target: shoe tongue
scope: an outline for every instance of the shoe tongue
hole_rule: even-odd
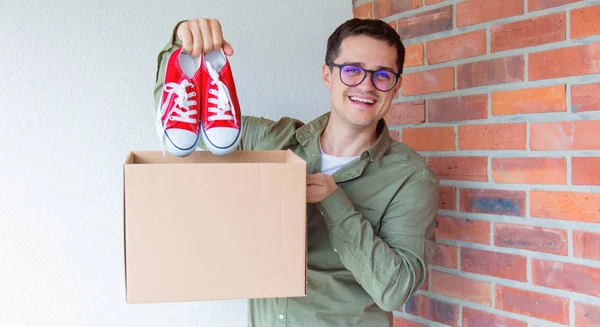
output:
[[[217,50],[204,55],[205,61],[211,64],[212,67],[217,73],[221,71],[225,64],[225,58],[220,50]]]
[[[198,57],[191,57],[193,56],[187,54],[181,53],[180,57],[179,58],[179,66],[181,67],[182,71],[188,78],[192,78],[194,76],[200,65],[200,58]]]

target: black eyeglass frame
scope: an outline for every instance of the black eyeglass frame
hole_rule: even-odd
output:
[[[347,86],[351,86],[351,87],[359,85],[363,82],[367,75],[367,73],[371,73],[371,81],[374,87],[378,90],[382,92],[388,92],[392,90],[396,85],[401,75],[400,73],[396,73],[392,71],[387,69],[371,70],[366,69],[355,64],[336,64],[332,62],[328,62],[327,64],[331,69],[333,66],[339,68],[339,75],[340,81]],[[351,66],[359,68],[365,72],[362,79],[356,84],[352,85],[345,83],[341,76],[342,68],[347,66]],[[380,71],[384,71],[390,73],[396,77],[395,81],[390,88],[386,90],[382,90],[377,87],[374,80],[375,73]]]

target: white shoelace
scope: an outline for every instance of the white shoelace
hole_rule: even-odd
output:
[[[235,116],[235,112],[232,99],[231,98],[230,93],[227,87],[220,79],[218,74],[208,61],[206,65],[212,79],[211,86],[216,85],[218,89],[210,88],[209,93],[217,97],[215,98],[209,98],[208,102],[217,106],[213,107],[209,107],[208,111],[216,114],[209,117],[207,119],[211,121],[218,120],[232,120],[237,124],[237,119]],[[225,114],[230,110],[231,115]]]
[[[198,121],[190,116],[197,114],[198,110],[189,110],[189,105],[196,105],[198,101],[190,100],[190,97],[195,96],[197,92],[187,92],[188,87],[194,87],[194,84],[185,79],[180,83],[173,82],[165,84],[163,90],[168,93],[167,99],[163,103],[160,111],[157,112],[157,117],[159,132],[162,138],[161,141],[161,149],[164,156],[164,139],[167,123],[162,121],[162,118],[168,106],[173,95],[177,96],[174,100],[175,104],[167,114],[166,119],[171,120],[189,123],[195,123]]]

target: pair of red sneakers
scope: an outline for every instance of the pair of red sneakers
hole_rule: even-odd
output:
[[[241,137],[241,113],[231,68],[228,60],[222,49],[208,53],[204,53],[199,57],[193,57],[179,48],[171,54],[166,64],[165,76],[157,113],[157,129],[161,142],[163,153],[165,148],[172,154],[179,157],[184,157],[195,151],[201,136],[205,147],[215,155],[225,155],[236,149]]]

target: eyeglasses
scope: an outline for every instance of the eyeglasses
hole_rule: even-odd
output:
[[[338,67],[340,71],[340,79],[346,86],[357,86],[363,82],[367,73],[371,73],[371,81],[375,88],[383,92],[387,92],[394,88],[400,76],[401,75],[385,69],[375,70],[368,70],[356,65],[348,64],[336,64],[331,62],[327,65],[331,67],[333,66]]]

